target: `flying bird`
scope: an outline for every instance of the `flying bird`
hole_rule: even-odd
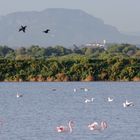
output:
[[[51,30],[49,29],[46,29],[46,30],[42,32],[47,33]]]
[[[26,27],[28,26],[23,26],[21,25],[20,29],[19,27],[19,32],[22,31],[25,33]]]

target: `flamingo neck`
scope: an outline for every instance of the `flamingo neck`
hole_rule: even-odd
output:
[[[72,128],[71,123],[70,121],[68,125],[70,133],[72,132]]]

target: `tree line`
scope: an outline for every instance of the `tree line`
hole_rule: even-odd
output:
[[[13,49],[6,46],[0,46],[0,81],[140,81],[140,49],[134,45],[128,44],[111,44],[105,49],[102,47],[93,48],[91,47],[77,47],[69,49],[62,46],[49,47],[45,48],[37,46],[32,46],[28,48],[22,47],[17,49]]]
[[[37,45],[33,45],[30,47],[22,47],[15,49],[13,49],[7,46],[0,46],[0,58],[11,59],[21,60],[22,59],[42,59],[46,58],[63,56],[70,55],[80,55],[89,56],[93,58],[97,58],[101,59],[108,58],[116,57],[129,58],[140,58],[140,48],[138,48],[134,45],[128,44],[109,44],[107,48],[101,47],[84,47],[86,46],[78,47],[68,48],[61,46],[58,45],[53,47],[52,46],[44,48]]]

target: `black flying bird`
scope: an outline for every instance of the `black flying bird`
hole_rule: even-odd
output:
[[[19,32],[22,31],[25,33],[26,27],[28,26],[23,26],[21,25],[20,29],[19,27]]]
[[[46,30],[42,32],[47,33],[51,30],[49,29],[46,29]]]

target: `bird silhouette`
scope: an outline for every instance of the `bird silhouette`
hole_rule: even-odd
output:
[[[28,26],[23,26],[21,25],[20,29],[19,27],[19,32],[22,31],[25,33],[26,27]]]
[[[51,30],[49,29],[46,29],[46,30],[42,32],[47,33]]]

